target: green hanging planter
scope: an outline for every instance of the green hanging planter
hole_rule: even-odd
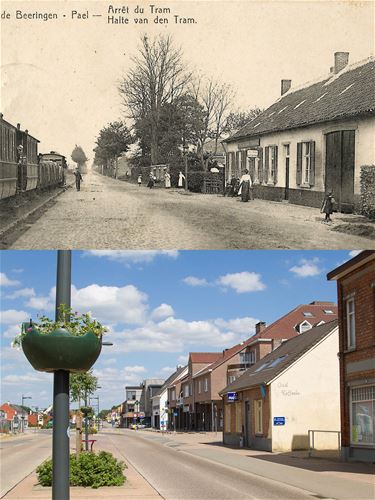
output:
[[[97,359],[101,351],[102,345],[102,337],[97,337],[94,333],[89,332],[81,336],[74,336],[66,330],[62,328],[54,331],[48,334],[42,334],[33,326],[28,323],[24,323],[23,326],[26,333],[23,337],[21,345],[24,353],[33,368],[39,371],[52,372],[59,370],[65,370],[71,372],[85,372],[90,369]]]

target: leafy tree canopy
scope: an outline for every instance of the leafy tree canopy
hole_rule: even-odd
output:
[[[79,165],[83,165],[88,159],[85,154],[81,146],[77,145],[76,145],[71,154],[71,157],[73,161]]]
[[[100,131],[96,142],[97,146],[94,150],[95,152],[95,163],[98,165],[105,165],[108,160],[115,159],[121,154],[126,152],[133,141],[130,131],[124,123],[120,121],[116,121],[111,123]]]

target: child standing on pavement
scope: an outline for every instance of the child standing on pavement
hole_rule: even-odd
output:
[[[138,186],[141,186],[142,182],[142,177],[140,174],[138,177]]]
[[[333,205],[335,201],[333,195],[332,190],[328,190],[323,200],[321,207],[321,213],[325,213],[325,218],[322,222],[327,223],[332,222],[332,220],[330,216],[333,212]]]

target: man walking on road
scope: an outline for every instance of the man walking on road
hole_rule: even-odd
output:
[[[76,186],[77,191],[80,191],[80,184],[83,179],[81,174],[78,168],[77,168],[74,173],[75,176]]]

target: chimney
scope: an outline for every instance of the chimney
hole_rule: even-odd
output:
[[[20,123],[17,123],[17,130],[20,130]]]
[[[255,325],[255,333],[257,334],[263,331],[266,327],[266,323],[261,321],[259,322]]]
[[[335,52],[334,57],[334,73],[336,74],[346,67],[348,63],[349,57],[349,52]]]
[[[281,82],[281,95],[283,95],[291,88],[291,84],[292,80],[284,79],[282,79]]]

